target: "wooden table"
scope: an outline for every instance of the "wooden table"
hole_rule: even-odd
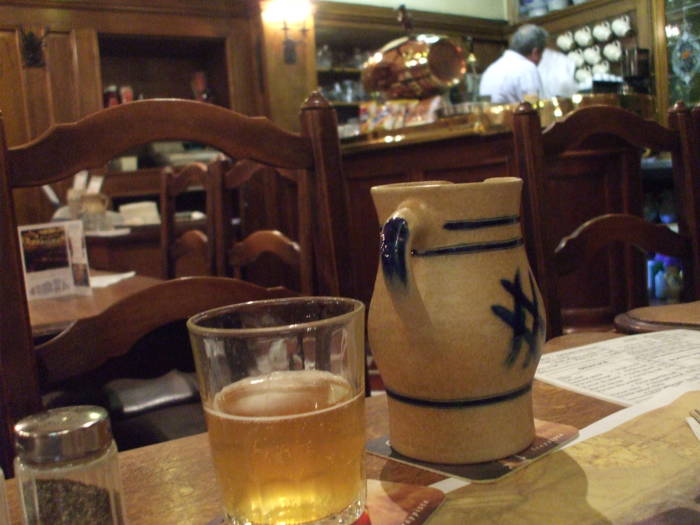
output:
[[[29,310],[33,336],[38,337],[54,334],[60,331],[73,321],[97,315],[119,300],[132,294],[163,281],[157,278],[136,275],[106,287],[94,288],[92,295],[81,296],[75,295],[49,299],[41,299],[29,301]],[[110,272],[93,271],[92,275],[104,275]]]
[[[119,457],[127,514],[130,525],[204,525],[221,514],[222,505],[213,470],[206,433],[124,452]],[[535,387],[535,416],[571,424],[580,428],[622,408],[615,405],[536,382]],[[369,453],[366,460],[368,478],[428,485],[445,478],[441,475],[384,459]],[[367,438],[371,439],[388,434],[386,399],[383,394],[366,399],[366,411],[368,424]],[[18,494],[13,480],[8,482],[8,499],[10,503],[13,525],[20,525]]]
[[[204,525],[221,514],[221,501],[214,475],[206,433],[120,453],[120,466],[127,514],[130,525],[159,525],[163,524]],[[492,484],[472,484],[448,495],[448,499],[430,520],[430,525],[456,525],[463,512],[476,512],[489,523],[499,523],[488,519],[488,505],[501,505],[503,498],[514,498],[513,506],[529,496],[525,490],[520,495],[512,490],[512,481],[522,477],[528,486],[539,483],[537,476],[551,464],[556,477],[559,467],[578,467],[570,454],[563,454],[545,458],[522,470]],[[539,418],[568,424],[581,428],[621,409],[620,406],[535,381],[534,386],[534,414]],[[366,459],[367,475],[369,479],[429,485],[445,478],[441,475],[390,460],[368,453]],[[388,435],[386,396],[380,395],[366,399],[367,439]],[[518,522],[524,524],[563,523],[551,509],[556,505],[586,505],[586,476],[577,477],[584,486],[566,502],[544,502],[545,515],[530,516]],[[17,488],[14,479],[7,482],[13,525],[20,525]],[[569,344],[583,344],[590,341],[584,334],[577,334],[573,337],[564,337],[548,348],[553,351]],[[611,523],[599,515],[592,514],[596,518],[585,523]],[[652,458],[647,468],[659,469],[658,458]],[[538,496],[547,495],[549,488],[539,488]],[[696,477],[692,477],[689,483],[696,489]],[[600,340],[601,336],[596,334],[590,339]],[[503,489],[510,484],[510,490]]]
[[[214,474],[206,433],[120,453],[120,463],[127,515],[130,525],[204,525],[221,514],[222,505]],[[535,417],[567,424],[582,428],[620,409],[620,406],[535,381],[534,388],[534,409]],[[366,459],[367,478],[428,485],[446,478],[441,475],[393,461],[368,453]],[[388,435],[388,418],[385,394],[366,398],[367,440]],[[615,336],[611,334],[575,334],[553,340],[547,352]],[[14,525],[20,525],[18,494],[13,480],[8,482],[8,496]],[[432,525],[437,525],[441,521],[434,521]]]
[[[683,328],[688,329],[700,330],[700,300],[695,302],[671,304],[636,308],[615,317],[615,326],[618,331],[631,334]]]

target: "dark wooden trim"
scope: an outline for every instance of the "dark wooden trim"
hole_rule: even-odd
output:
[[[505,21],[422,11],[410,9],[410,13],[413,19],[414,31],[419,32],[423,31],[438,32],[457,35],[469,35],[479,40],[504,41],[506,35],[509,31],[509,24]],[[320,1],[316,7],[315,21],[317,26],[330,26],[380,29],[390,31],[402,31],[401,27],[397,20],[397,14],[396,9],[373,6]]]
[[[233,31],[232,20],[246,18],[245,14],[182,12],[154,12],[94,7],[90,9],[70,9],[64,5],[48,7],[19,5],[8,5],[3,2],[0,6],[0,19],[5,27],[14,27],[27,24],[43,24],[48,26],[51,33],[61,32],[67,33],[77,28],[95,30],[99,35],[106,34],[164,37],[225,38]]]
[[[2,3],[6,5],[24,8],[86,10],[133,12],[143,14],[166,14],[204,16],[237,16],[246,17],[248,13],[247,3],[243,0],[151,0],[147,3],[133,0],[77,0],[68,2],[57,0],[10,0]]]

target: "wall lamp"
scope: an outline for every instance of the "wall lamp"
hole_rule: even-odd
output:
[[[269,0],[262,5],[262,17],[264,22],[269,25],[278,27],[283,33],[283,55],[285,64],[295,64],[297,61],[297,55],[296,46],[304,41],[308,32],[307,23],[308,19],[312,16],[312,6],[310,0]],[[299,35],[298,39],[293,39],[292,36],[295,30]]]

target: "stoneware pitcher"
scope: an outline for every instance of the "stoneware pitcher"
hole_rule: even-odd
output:
[[[522,180],[503,176],[482,182],[457,184],[442,181],[390,184],[370,189],[382,226],[380,262],[368,318],[369,341],[388,395],[391,446],[400,453],[424,461],[454,464],[480,462],[504,457],[528,448],[534,437],[531,387],[545,333],[544,307],[525,254],[519,219]]]

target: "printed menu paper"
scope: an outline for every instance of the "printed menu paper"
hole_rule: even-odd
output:
[[[86,295],[91,293],[87,253],[82,221],[76,220],[22,226],[18,228],[25,279],[28,300],[77,294]]]
[[[684,383],[700,380],[700,331],[690,330],[669,330],[616,338],[543,355],[537,370],[536,379],[589,396],[628,406],[642,402],[667,388],[675,387]]]

